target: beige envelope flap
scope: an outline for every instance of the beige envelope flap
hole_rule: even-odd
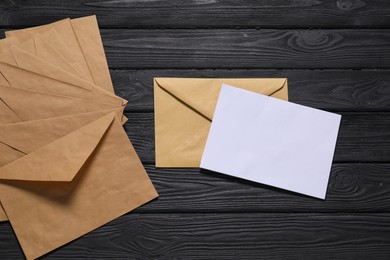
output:
[[[47,77],[59,80],[65,82],[87,89],[92,89],[95,87],[91,83],[78,77],[73,74],[58,67],[30,53],[23,50],[14,44],[10,49],[13,56],[15,60],[19,67]]]
[[[37,56],[56,66],[60,67],[65,70],[73,74],[78,75],[78,71],[68,62],[66,60],[61,53],[60,53],[55,49],[42,37],[38,34],[32,38],[25,41],[21,43],[14,37],[10,37],[0,40],[0,51],[2,51],[2,60],[10,64],[17,65],[13,58],[10,50],[12,46],[17,46],[23,50],[29,53]],[[54,33],[54,29],[48,31]],[[3,57],[6,56],[6,58]]]
[[[112,99],[116,99],[116,102],[122,104],[126,103],[126,101],[116,96],[112,93],[103,89],[100,87],[73,74],[61,68],[51,64],[42,59],[27,52],[23,50],[16,46],[12,46],[11,49],[12,54],[18,66],[24,69],[44,76],[50,78],[70,84],[76,86],[95,91],[108,97]]]
[[[34,259],[71,241],[132,210],[137,207],[158,196],[119,121],[115,119],[106,132],[97,147],[71,182],[43,181],[26,181],[0,180],[0,193],[1,203],[6,212],[8,217],[27,259]]]
[[[64,43],[56,30],[53,28],[41,33],[34,34],[30,39],[17,46],[21,47],[24,50],[30,53],[34,54],[51,63],[64,69],[84,79],[88,79],[89,78],[84,76],[83,71],[79,63],[75,62],[70,50]]]
[[[10,31],[6,31],[5,34],[7,38],[11,36],[16,37],[21,43],[29,39],[34,37],[34,35],[39,34],[43,37],[55,48],[61,53],[63,53],[68,61],[78,63],[80,71],[85,79],[89,81],[93,81],[93,79],[87,63],[81,49],[76,36],[73,29],[69,18],[49,24],[25,29]],[[54,29],[58,34],[58,38],[48,37],[47,31]],[[65,50],[70,50],[67,52],[60,52]],[[65,44],[66,48],[63,48]],[[62,42],[64,44],[59,44]]]
[[[1,95],[0,98],[0,124],[14,123],[22,121],[20,117],[1,99]]]
[[[109,93],[104,93],[100,91],[96,91],[93,89],[88,89],[84,86],[76,85],[43,75],[35,73],[25,69],[6,63],[0,62],[0,72],[2,76],[4,83],[0,84],[4,86],[6,82],[8,84],[6,85],[20,88],[48,93],[57,94],[74,97],[110,104],[114,106],[120,106],[126,103],[124,100]]]
[[[104,110],[93,112],[83,113],[58,117],[44,119],[40,119],[0,125],[0,142],[5,144],[12,148],[25,153],[30,153],[39,148],[84,126],[99,118],[116,111],[112,109],[108,110]],[[50,128],[50,131],[46,130]]]
[[[94,14],[93,16],[89,16],[75,19],[71,19],[71,23],[85,58],[87,62],[95,83],[95,84],[112,93],[114,93],[112,82],[102,42],[96,17]]]
[[[287,81],[285,78],[269,79],[203,79],[181,78],[155,78],[155,135],[156,167],[199,167],[200,161],[207,138],[208,133],[222,83],[242,88],[259,93],[287,100]]]
[[[29,39],[21,43],[17,44],[16,45],[20,47],[22,49],[26,51],[35,55],[36,55],[36,44],[34,39]],[[13,38],[15,37],[8,37],[10,38],[6,38],[6,39]],[[10,51],[10,48],[7,49]]]
[[[61,53],[60,53],[55,49],[42,37],[39,34],[34,36],[35,54],[35,55],[52,64],[59,67],[68,72],[74,75],[80,76],[78,71],[65,59]]]
[[[49,118],[75,114],[84,113],[102,110],[107,110],[116,108],[109,104],[100,103],[76,98],[33,91],[11,87],[0,86],[0,99],[15,113],[24,121]],[[118,115],[121,116],[122,112],[120,108],[118,108]]]
[[[9,124],[0,125],[0,155],[0,167],[18,159],[35,150],[66,135],[90,123],[95,120],[108,114],[114,110],[102,110],[102,111],[52,118],[40,120],[35,120],[16,123],[7,122]],[[6,214],[2,210],[0,206],[0,222],[7,220]]]
[[[286,84],[286,78],[270,79],[263,78],[259,79],[254,78],[252,79],[205,79],[183,78],[156,78],[155,80],[160,87],[198,112],[210,120],[212,120],[221,87],[223,83],[265,95],[272,96],[284,88]]]
[[[8,37],[10,38],[1,39],[0,42],[0,60],[11,64],[16,65],[16,63],[12,56],[12,55],[9,51],[9,49],[12,45],[17,44],[20,42],[14,37]]]
[[[79,171],[83,165],[87,160],[98,144],[115,117],[115,113],[113,112],[64,136],[4,166],[0,168],[0,179],[28,181],[71,181]]]
[[[67,19],[46,25],[20,30],[6,32],[7,37],[13,36],[22,41],[34,36],[39,35],[45,40],[57,51],[64,54],[64,58],[74,67],[77,67],[78,74],[83,78],[97,85],[110,93],[114,93],[113,87],[103,46],[97,22],[95,15],[74,19]],[[56,34],[58,35],[53,35],[53,29]]]

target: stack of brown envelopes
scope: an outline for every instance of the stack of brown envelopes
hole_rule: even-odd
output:
[[[95,15],[77,19],[66,19],[48,25],[26,29],[6,32],[6,38],[0,41],[0,202],[0,221],[9,220],[27,258],[32,259],[43,255],[89,232],[153,199],[158,196],[122,126],[127,120],[122,114],[127,101],[115,96]]]

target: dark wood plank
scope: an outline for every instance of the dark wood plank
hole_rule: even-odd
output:
[[[196,213],[201,212],[390,212],[390,164],[334,164],[330,176],[326,200],[321,200],[256,183],[216,173],[212,173],[197,169],[157,169],[152,165],[144,165],[160,196],[158,199],[136,210],[137,213],[176,212]]]
[[[153,77],[193,77],[208,78],[219,77],[223,78],[232,77],[240,78],[267,77],[284,77],[288,78],[289,86],[289,98],[291,102],[322,109],[334,111],[390,111],[390,70],[112,70],[111,73],[116,93],[130,102],[126,109],[128,112],[137,111],[153,111]]]
[[[342,112],[342,119],[335,152],[334,161],[337,162],[390,162],[390,113],[364,113]],[[132,141],[141,159],[145,163],[154,163],[154,122],[152,113],[125,113],[130,120],[124,125],[129,137]]]
[[[195,27],[199,28],[220,27],[251,27],[274,28],[303,28],[320,27],[333,28],[337,27],[352,28],[381,28],[390,26],[390,19],[388,15],[390,8],[388,1],[378,0],[349,0],[327,1],[308,0],[294,1],[277,1],[267,0],[257,1],[187,0],[174,0],[170,1],[152,0],[139,0],[135,1],[119,0],[96,0],[92,1],[80,0],[67,1],[33,0],[28,1],[18,0],[2,0],[0,4],[0,26],[27,26],[36,25],[53,21],[67,17],[77,17],[97,13],[101,27],[140,28],[151,27],[182,28]]]
[[[182,68],[192,69],[197,68],[229,68],[234,69],[245,68],[287,69],[344,68],[390,68],[390,30],[258,30],[252,29],[234,30],[140,30],[111,29],[101,31],[110,68],[134,69],[149,68],[169,69]]]
[[[69,244],[48,255],[45,259],[78,259],[82,258],[99,259],[113,258],[118,259],[260,259],[326,259],[389,259],[390,255],[390,214],[363,214],[355,215],[333,214],[263,214],[253,213],[251,214],[128,214]],[[0,250],[4,259],[18,259],[22,257],[21,249],[16,246],[16,241],[9,225],[2,223],[0,227]]]
[[[386,69],[390,68],[390,30],[276,30],[260,30],[250,29],[236,30],[232,29],[210,30],[205,29],[195,30],[138,30],[116,29],[105,29],[101,31],[109,65],[113,69]],[[5,30],[0,30],[2,35]]]

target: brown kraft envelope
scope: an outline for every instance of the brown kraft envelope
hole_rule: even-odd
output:
[[[119,108],[110,104],[101,103],[97,102],[64,96],[27,90],[14,87],[0,86],[0,108],[1,115],[0,122],[6,124],[25,121],[49,118],[82,113],[106,110],[114,110],[119,118],[122,118],[123,108]],[[0,160],[0,166],[11,161],[14,158],[15,152],[11,154],[2,153],[2,160]],[[7,217],[0,207],[0,221],[6,221]],[[0,150],[4,151],[6,145],[0,142]],[[28,104],[28,109],[26,109],[25,104]]]
[[[16,37],[20,42],[24,42],[32,38],[38,34],[52,46],[58,53],[62,53],[64,58],[71,64],[77,64],[76,67],[81,68],[83,78],[92,82],[110,92],[114,93],[108,66],[98,26],[96,16],[89,16],[75,19],[66,19],[46,25],[25,29],[6,32],[6,37]],[[50,58],[46,56],[46,59]]]
[[[25,155],[0,168],[0,196],[2,205],[5,210],[27,259],[34,259],[55,249],[93,230],[118,217],[151,200],[158,196],[135,151],[114,112],[108,114],[94,113],[18,123],[0,126],[1,141]],[[31,144],[25,140],[35,140]],[[64,134],[64,129],[70,131]],[[35,136],[42,136],[36,140]]]

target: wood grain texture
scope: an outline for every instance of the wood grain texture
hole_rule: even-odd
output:
[[[134,214],[130,213],[67,245],[48,255],[45,259],[78,259],[82,258],[97,259],[246,259],[311,259],[390,259],[390,214],[361,214],[357,215],[349,214],[290,214],[276,213],[264,214],[259,213],[243,214]],[[20,250],[16,245],[15,238],[8,223],[0,225],[0,250],[4,259],[20,259],[22,255]]]
[[[265,77],[283,77],[288,78],[289,90],[289,97],[290,101],[296,103],[312,107],[334,111],[385,111],[390,112],[390,70],[111,70],[111,73],[116,93],[129,101],[126,112],[153,112],[153,77],[185,77],[212,78],[218,77],[222,78],[231,77],[242,78]]]
[[[390,164],[334,164],[331,171],[327,193],[326,200],[321,200],[256,183],[225,175],[197,169],[157,169],[152,165],[144,165],[160,196],[159,198],[134,211],[140,213],[182,212],[190,213],[215,212],[303,212],[390,212]]]
[[[141,28],[158,27],[171,28],[248,27],[275,28],[335,28],[339,27],[348,28],[388,28],[390,24],[390,19],[388,15],[390,8],[388,1],[378,0],[338,0],[330,1],[308,0],[273,0],[249,1],[239,0],[233,1],[211,0],[174,0],[170,1],[154,0],[81,0],[66,1],[32,0],[27,1],[19,0],[2,0],[0,4],[0,26],[28,26],[41,24],[61,19],[65,17],[77,17],[89,14],[97,14],[101,27],[132,28]]]
[[[45,24],[64,18],[97,14],[116,92],[130,101],[125,111],[129,120],[125,128],[160,195],[157,199],[119,218],[48,255],[42,259],[297,259],[390,259],[390,40],[390,2],[382,0],[265,0],[233,1],[211,0],[76,0],[68,1],[30,0],[1,0],[0,8],[0,33],[7,29]],[[196,169],[155,169],[154,164],[153,89],[151,80],[157,76],[164,77],[287,77],[289,81],[289,95],[292,102],[339,113],[343,116],[327,193],[325,201],[219,174]],[[0,259],[23,259],[23,254],[9,223],[0,223]]]
[[[390,30],[270,30],[243,29],[239,30],[230,29],[212,30],[203,29],[195,30],[156,30],[103,29],[101,32],[108,62],[111,69],[390,69]],[[2,34],[5,30],[0,30]]]
[[[340,129],[338,136],[334,158],[334,162],[390,162],[390,113],[341,112],[342,117]],[[154,119],[152,113],[125,113],[130,120],[124,125],[129,137],[133,143],[138,154],[144,163],[154,163],[155,159],[154,150]]]
[[[289,69],[342,68],[372,68],[383,69],[390,68],[390,30],[257,30],[253,29],[237,30],[228,29],[216,30],[135,30],[116,29],[118,30],[101,30],[108,61],[110,68],[135,69],[150,69],[157,68],[162,69],[227,68],[234,69],[245,68]]]

